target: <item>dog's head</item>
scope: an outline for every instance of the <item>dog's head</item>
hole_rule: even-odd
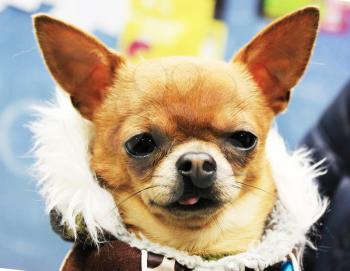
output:
[[[274,203],[274,186],[265,152],[265,143],[273,118],[287,107],[292,87],[296,84],[306,68],[313,46],[317,30],[319,14],[316,8],[305,8],[271,24],[236,54],[232,61],[226,62],[188,57],[171,57],[142,61],[138,64],[131,64],[122,56],[107,48],[94,38],[69,25],[45,15],[39,15],[34,18],[37,36],[46,64],[59,85],[70,94],[73,104],[83,117],[94,123],[95,135],[91,146],[92,166],[100,181],[115,197],[116,202],[128,225],[148,236],[147,230],[141,224],[151,220],[158,221],[158,225],[194,228],[208,227],[213,218],[228,216],[232,223],[261,228]],[[161,238],[155,233],[150,234],[161,243]],[[266,192],[259,195],[256,189]]]

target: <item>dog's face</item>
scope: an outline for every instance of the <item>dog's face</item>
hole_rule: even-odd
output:
[[[39,42],[48,67],[56,80],[71,96],[73,104],[85,118],[93,122],[95,129],[95,135],[91,147],[92,165],[102,185],[112,192],[125,222],[130,229],[158,242],[195,253],[210,254],[240,251],[250,242],[260,238],[265,221],[275,201],[273,179],[265,153],[265,142],[274,116],[285,109],[289,101],[291,88],[296,84],[305,69],[313,46],[318,24],[318,9],[306,8],[275,22],[239,51],[230,63],[188,57],[173,57],[142,61],[138,64],[130,64],[121,56],[108,49],[92,37],[64,23],[44,15],[35,16],[35,25]],[[222,238],[204,236],[212,242],[199,241],[198,228],[204,234],[219,234],[212,229],[219,227]],[[247,240],[227,244],[237,232],[246,230]],[[198,246],[190,244],[186,240],[198,242]],[[178,234],[184,234],[183,238],[177,242]]]
[[[240,193],[240,187],[246,183],[254,184],[256,174],[265,162],[264,143],[273,116],[273,112],[265,110],[263,98],[256,94],[254,85],[241,68],[227,63],[184,57],[162,59],[145,61],[137,65],[127,67],[122,76],[115,85],[118,86],[117,95],[112,94],[107,97],[108,102],[102,105],[95,120],[97,134],[95,138],[93,162],[95,170],[103,180],[116,191],[117,198],[124,200],[117,193],[125,189],[128,195],[141,190],[135,197],[139,197],[151,212],[178,220],[195,219],[196,224],[206,221],[212,213],[219,212],[228,202],[233,202]],[[123,82],[124,78],[129,78],[130,82]]]

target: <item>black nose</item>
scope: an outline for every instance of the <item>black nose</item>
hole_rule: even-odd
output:
[[[176,164],[177,169],[180,175],[183,176],[189,177],[194,186],[201,188],[207,188],[213,185],[215,177],[216,171],[216,163],[212,156],[207,153],[202,152],[198,153],[194,152],[189,152],[182,155],[178,160]]]

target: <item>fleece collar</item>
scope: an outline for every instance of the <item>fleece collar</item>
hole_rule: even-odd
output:
[[[176,261],[176,259],[168,258],[162,255],[153,253],[146,250],[140,250],[118,240],[112,240],[99,246],[98,253],[96,248],[86,247],[83,243],[78,243],[74,245],[72,250],[68,254],[64,261],[60,270],[64,271],[81,270],[95,270],[97,265],[99,270],[114,270],[116,266],[120,270],[154,271],[193,271],[193,269],[183,265]],[[297,260],[292,252],[287,258],[286,261],[280,262],[266,268],[265,271],[300,271]],[[242,267],[242,270],[247,271],[254,271],[253,269]]]
[[[175,259],[167,258],[165,256],[146,251],[147,250],[141,250],[141,271],[146,271],[150,270],[155,271],[189,271],[194,270],[189,268],[178,263]],[[295,256],[294,253],[290,253],[284,261],[276,263],[272,266],[267,267],[266,269],[264,268],[265,271],[300,271],[299,265]],[[253,271],[253,269],[248,268],[244,267],[243,271]]]
[[[90,158],[89,145],[94,132],[92,124],[81,117],[71,104],[70,99],[62,90],[58,89],[54,102],[35,108],[38,118],[31,126],[35,141],[34,152],[36,163],[34,167],[40,187],[40,191],[46,202],[46,208],[48,212],[55,209],[61,213],[62,217],[61,223],[67,226],[76,236],[78,226],[76,221],[83,217],[88,233],[97,245],[100,241],[101,232],[108,232],[117,239],[139,249],[162,255],[174,259],[182,265],[195,270],[241,270],[245,267],[255,270],[262,270],[267,267],[283,261],[295,249],[301,253],[304,246],[307,242],[306,234],[310,228],[324,212],[327,206],[327,200],[320,197],[314,179],[322,173],[318,163],[311,165],[308,151],[302,150],[288,152],[283,141],[275,129],[271,130],[267,141],[266,152],[271,165],[279,199],[274,208],[267,223],[262,240],[243,253],[226,257],[216,260],[207,261],[198,256],[191,256],[185,252],[151,242],[145,238],[139,239],[132,233],[128,231],[123,223],[111,194],[99,185],[93,172],[90,167]]]

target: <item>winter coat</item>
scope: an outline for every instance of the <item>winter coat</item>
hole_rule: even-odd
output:
[[[327,174],[318,177],[320,192],[330,198],[330,206],[325,216],[319,224],[317,235],[313,235],[313,239],[317,244],[317,250],[308,250],[305,259],[305,271],[350,271],[350,81],[334,101],[328,108],[322,116],[316,126],[306,135],[301,144],[306,147],[313,150],[313,158],[317,161],[326,157]]]
[[[207,260],[197,255],[190,255],[185,252],[151,242],[145,238],[138,238],[126,228],[116,206],[113,198],[109,191],[100,186],[90,166],[89,144],[94,131],[91,123],[81,117],[73,107],[69,98],[62,91],[58,89],[55,103],[37,109],[39,118],[31,126],[36,141],[34,154],[37,161],[35,167],[42,194],[46,201],[47,211],[52,213],[52,226],[64,238],[75,242],[73,249],[67,256],[62,267],[63,271],[97,270],[136,271],[165,270],[169,271],[180,270],[209,271],[273,270],[298,271],[300,258],[304,247],[308,243],[307,234],[314,224],[324,212],[328,201],[320,197],[315,179],[322,173],[317,166],[312,164],[307,152],[302,150],[290,152],[286,149],[284,142],[275,129],[270,130],[266,144],[266,154],[270,164],[277,191],[277,201],[266,222],[264,233],[260,241],[246,251],[239,254],[226,256],[217,260]],[[154,255],[157,263],[148,262]],[[163,268],[157,267],[161,263]]]

